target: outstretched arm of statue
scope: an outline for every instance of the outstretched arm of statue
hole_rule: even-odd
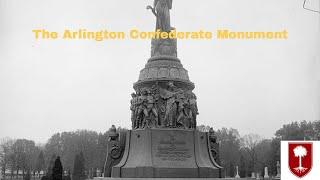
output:
[[[148,5],[147,7],[148,11],[150,9],[155,16],[157,17],[157,12],[156,14],[155,8],[151,7],[153,6]]]

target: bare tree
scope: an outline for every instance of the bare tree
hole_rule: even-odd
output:
[[[257,167],[256,169],[257,163],[257,145],[263,140],[260,135],[254,134],[250,134],[243,136],[241,139],[241,148],[243,148],[249,155],[251,160],[250,164],[251,166],[251,170],[253,171],[257,171]]]
[[[5,173],[8,168],[9,170],[10,162],[10,156],[12,152],[12,146],[14,142],[15,141],[9,138],[4,138],[0,140],[0,163],[1,169],[0,174],[1,172],[4,176],[3,179],[6,179]]]

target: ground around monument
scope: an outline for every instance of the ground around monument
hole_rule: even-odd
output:
[[[187,180],[185,179],[190,180],[222,180],[220,179],[229,180],[239,179],[244,180],[252,180],[257,178],[94,178],[94,180],[136,180],[140,179],[147,180]],[[276,179],[269,178],[267,179],[264,180],[274,180]],[[261,180],[264,178],[259,179]]]

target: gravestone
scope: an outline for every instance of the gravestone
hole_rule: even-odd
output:
[[[251,177],[252,179],[256,178],[255,175],[255,173],[253,172],[251,173]]]
[[[101,173],[100,169],[96,169],[96,177],[101,177]]]
[[[240,178],[239,173],[239,169],[237,165],[236,167],[236,174],[235,178],[237,179]]]
[[[260,177],[260,173],[256,173],[256,179],[260,180],[261,178]]]
[[[278,160],[276,165],[277,169],[277,174],[275,178],[278,179],[282,178],[281,177],[281,172],[280,163]]]
[[[177,39],[165,38],[167,39],[155,38],[151,40],[151,56],[144,67],[141,71],[137,82],[133,84],[134,91],[131,95],[131,123],[132,129],[124,133],[117,132],[116,128],[112,127],[109,132],[108,151],[104,171],[104,177],[121,178],[217,178],[222,176],[222,168],[219,164],[219,145],[213,129],[208,132],[201,132],[197,130],[197,114],[198,116],[197,97],[193,92],[195,85],[189,79],[188,72],[183,66],[177,54]],[[172,7],[172,0],[161,1],[155,0],[153,6],[148,6],[156,18],[156,29],[163,33],[168,33],[176,29],[170,25],[170,10]]]
[[[264,170],[264,179],[268,179],[269,178],[268,171],[268,167],[265,167]]]

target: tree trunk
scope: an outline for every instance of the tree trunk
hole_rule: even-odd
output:
[[[11,179],[13,179],[14,173],[14,169],[12,167],[11,169]]]
[[[303,157],[299,156],[299,166],[301,169],[302,165],[302,158]]]

